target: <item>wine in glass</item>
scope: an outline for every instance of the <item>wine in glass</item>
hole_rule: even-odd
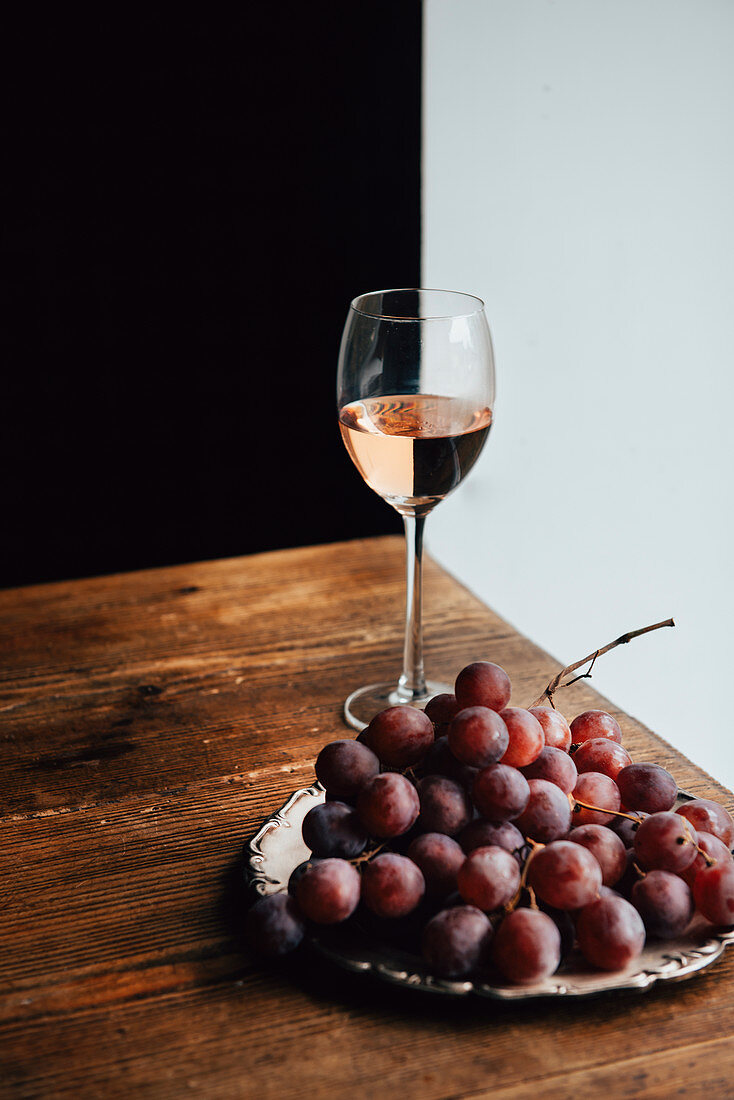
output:
[[[376,713],[388,706],[402,704],[423,707],[436,694],[454,690],[450,685],[425,680],[422,645],[422,554],[425,519],[437,503],[457,487],[475,463],[490,432],[495,389],[494,356],[482,300],[460,292],[424,289],[397,289],[362,294],[351,303],[340,346],[337,386],[339,424],[344,444],[365,482],[403,517],[406,539],[406,614],[402,675],[394,682],[367,685],[351,692],[344,705],[345,720],[361,731]]]

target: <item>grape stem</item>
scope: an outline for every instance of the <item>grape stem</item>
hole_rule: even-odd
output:
[[[362,864],[369,861],[381,851],[385,847],[387,842],[386,841],[350,860],[349,861],[353,866],[358,867]]]
[[[523,890],[527,889],[530,899],[530,908],[534,909],[538,908],[534,890],[526,882],[528,869],[530,862],[536,853],[545,847],[545,845],[528,838],[527,843],[531,849],[527,856],[523,867],[519,886],[514,896],[507,904],[504,908],[506,914],[513,911],[519,903]]]
[[[640,824],[643,819],[638,815],[620,811],[615,811],[608,808],[600,807],[580,801],[572,796],[569,797],[573,804],[574,813],[578,808],[582,808],[629,819]]]
[[[535,707],[539,706],[547,700],[551,707],[555,709],[553,698],[555,692],[561,688],[568,687],[582,679],[591,677],[593,667],[598,657],[606,653],[619,645],[629,643],[632,639],[663,627],[675,627],[674,619],[670,619],[625,633],[606,645],[596,650],[582,659],[562,669],[550,682],[542,693],[530,706]],[[589,667],[587,671],[564,681],[564,677],[570,675],[590,662]]]

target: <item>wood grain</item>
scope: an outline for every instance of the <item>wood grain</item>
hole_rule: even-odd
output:
[[[0,874],[0,1095],[16,1097],[158,1096],[245,1097],[378,1097],[397,1090],[406,1097],[622,1096],[731,1095],[734,967],[730,956],[688,982],[636,994],[515,1005],[435,999],[330,969],[305,954],[291,965],[267,966],[251,956],[239,933],[245,901],[240,862],[242,844],[293,789],[313,782],[313,759],[324,741],[344,734],[340,703],[354,686],[394,674],[400,661],[404,556],[400,540],[389,537],[0,593],[0,788],[2,795]],[[426,660],[431,674],[451,679],[466,661],[485,657],[503,663],[513,680],[513,703],[528,704],[560,667],[429,560],[426,571]],[[691,791],[733,803],[728,792],[666,743],[580,683],[558,698],[569,717],[592,705],[605,705],[619,718],[632,757],[660,761]]]

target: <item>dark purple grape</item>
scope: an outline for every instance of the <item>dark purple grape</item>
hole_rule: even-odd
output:
[[[612,891],[604,888],[603,894],[581,910],[577,920],[577,939],[580,950],[587,961],[598,968],[609,971],[623,969],[641,954],[645,941],[645,928],[641,917],[631,903]]]
[[[621,839],[626,848],[632,848],[635,835],[641,821],[645,819],[649,814],[642,810],[634,809],[626,812],[631,816],[615,816],[613,820],[607,824]]]
[[[529,798],[525,809],[515,820],[516,826],[523,835],[541,843],[546,843],[560,839],[566,835],[571,827],[572,815],[571,807],[568,797],[556,784],[544,779],[529,779],[528,783],[529,789]]]
[[[527,804],[530,794],[528,782],[519,770],[502,763],[497,763],[481,770],[477,773],[472,789],[474,805],[480,814],[490,821],[498,823],[516,818],[524,809]]]
[[[369,835],[381,838],[395,837],[407,832],[417,819],[420,808],[419,798],[415,788],[406,777],[394,772],[386,772],[376,776],[361,789],[357,801],[357,812]]]
[[[312,862],[319,862],[318,858],[314,857],[312,859],[304,861],[301,863],[291,872],[288,883],[288,892],[291,896],[295,897],[296,886],[300,878]]]
[[[622,742],[621,728],[614,717],[606,712],[599,710],[589,710],[577,716],[570,724],[570,730],[573,744],[580,744],[590,739],[603,737],[608,738],[618,743]]]
[[[304,817],[302,826],[303,840],[316,857],[337,857],[347,859],[354,858],[364,851],[369,838],[354,808],[336,800],[314,806]]]
[[[658,812],[650,815],[640,824],[635,834],[634,845],[636,860],[644,870],[658,869],[678,873],[684,870],[694,862],[697,852],[697,835],[695,830],[686,819],[673,812]]]
[[[331,798],[353,803],[363,785],[380,771],[380,762],[373,751],[356,740],[343,739],[330,742],[324,746],[317,757],[315,764],[316,777]]]
[[[416,825],[421,831],[444,833],[450,836],[456,836],[472,819],[472,808],[471,801],[464,787],[448,777],[439,775],[430,775],[418,781],[417,788],[420,804],[420,813]]]
[[[473,851],[466,857],[457,874],[458,889],[463,899],[468,903],[488,912],[498,909],[505,905],[514,897],[520,885],[520,871],[517,860],[503,848],[496,846],[487,846]]]
[[[558,840],[533,853],[527,865],[527,883],[542,901],[555,908],[565,910],[576,910],[588,904],[598,896],[602,885],[602,872],[599,863],[590,851],[581,845],[565,840]]]
[[[359,872],[348,862],[337,858],[329,858],[310,863],[297,881],[295,888],[295,898],[302,913],[309,919],[319,924],[333,924],[347,919],[354,911],[359,903],[361,883]]]
[[[603,774],[616,781],[621,770],[632,764],[631,757],[621,744],[608,738],[593,738],[582,743],[573,755],[573,761],[579,773],[590,772],[597,772]]]
[[[425,706],[424,712],[436,726],[442,726],[448,724],[458,712],[460,708],[454,693],[440,693],[432,698]]]
[[[602,869],[602,885],[613,887],[621,879],[627,868],[627,854],[623,841],[612,829],[602,825],[589,824],[575,827],[568,833],[567,840],[580,844],[593,854]]]
[[[465,858],[465,853],[457,841],[442,833],[430,832],[416,837],[407,849],[407,855],[420,869],[424,877],[427,897],[434,899],[445,898],[457,889],[457,873]]]
[[[499,666],[490,662],[472,662],[463,668],[458,675],[455,684],[455,695],[461,708],[477,706],[487,707],[498,712],[508,705],[511,695],[511,682],[506,672]]]
[[[477,768],[485,767],[500,760],[507,749],[509,742],[509,735],[505,721],[493,710],[479,705],[460,710],[448,726],[448,744],[453,755],[464,764]]]
[[[424,775],[444,775],[461,784],[469,793],[478,769],[462,763],[454,756],[450,749],[447,734],[437,738],[426,756],[420,763],[420,773]]]
[[[528,765],[520,769],[527,779],[543,779],[555,784],[566,794],[570,794],[573,790],[577,780],[577,768],[574,760],[567,752],[546,744],[536,759]]]
[[[524,984],[538,982],[554,973],[561,961],[561,937],[559,929],[551,917],[543,911],[523,908],[512,911],[503,918],[495,933],[491,953],[492,960],[504,978],[513,983]]]
[[[564,716],[557,710],[541,706],[528,708],[530,713],[538,719],[544,731],[545,744],[568,752],[572,743],[570,728],[568,723]]]
[[[545,745],[545,737],[543,728],[537,718],[526,709],[515,707],[507,707],[499,713],[506,726],[509,737],[509,744],[501,759],[501,763],[518,768],[529,765],[538,757]]]
[[[248,911],[245,918],[245,933],[254,951],[270,957],[282,956],[294,950],[302,941],[305,931],[305,924],[294,899],[286,893],[281,892],[260,898]]]
[[[477,848],[492,845],[499,846],[512,853],[520,862],[525,844],[524,837],[512,822],[493,823],[481,818],[477,818],[466,826],[457,838],[463,850],[467,854]]]
[[[631,902],[640,914],[648,934],[663,939],[673,939],[683,934],[688,926],[694,913],[694,903],[691,891],[687,884],[678,876],[662,870],[652,870],[636,883],[631,892]]]
[[[655,764],[647,763],[631,763],[619,771],[616,780],[624,806],[642,810],[650,814],[670,810],[674,805],[678,794],[677,784],[669,772]]]
[[[715,801],[701,798],[692,800],[679,807],[676,812],[687,819],[692,825],[694,829],[704,831],[718,837],[730,849],[734,843],[734,821],[725,807]]]
[[[418,906],[425,892],[425,881],[420,868],[408,857],[390,852],[385,852],[375,857],[363,866],[361,896],[367,907],[379,917],[393,919],[403,917],[410,913]]]
[[[367,727],[365,741],[383,764],[388,767],[402,769],[419,763],[428,752],[434,740],[433,724],[423,711],[409,705],[399,705],[384,709],[373,718]]]
[[[422,939],[422,954],[429,967],[439,978],[454,979],[464,977],[481,967],[487,960],[493,932],[492,926],[486,915],[474,906],[460,904],[443,910],[427,922]]]
[[[730,926],[734,924],[734,863],[717,863],[699,870],[694,882],[693,893],[696,905],[705,918],[715,925]]]

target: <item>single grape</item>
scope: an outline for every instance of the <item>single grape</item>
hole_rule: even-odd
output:
[[[574,824],[607,824],[613,820],[615,812],[620,810],[621,796],[615,782],[606,775],[596,772],[585,772],[580,774],[571,797],[578,804],[574,807],[573,818]],[[578,803],[585,803],[580,807]]]
[[[689,822],[676,813],[670,812],[660,812],[649,815],[639,826],[634,837],[634,849],[637,861],[644,870],[658,869],[678,873],[684,870],[694,862],[697,852],[697,834]]]
[[[526,709],[514,707],[507,707],[501,711],[500,716],[506,725],[509,737],[509,744],[501,759],[502,763],[515,767],[523,767],[533,762],[545,746],[545,740],[543,728],[537,718]]]
[[[419,772],[423,775],[444,775],[461,784],[469,793],[478,769],[465,764],[456,758],[450,749],[447,735],[442,735],[435,740],[428,753],[419,766]]]
[[[427,922],[422,939],[422,954],[432,971],[440,977],[451,979],[464,977],[481,967],[487,958],[493,933],[492,925],[486,915],[476,907],[462,904],[442,910]]]
[[[674,806],[678,791],[677,784],[669,772],[655,764],[649,763],[631,763],[621,769],[616,778],[623,804],[627,807],[643,810],[650,814],[669,810]]]
[[[518,816],[524,809],[528,802],[530,791],[527,780],[517,769],[501,763],[497,763],[479,771],[474,781],[472,792],[474,804],[481,815],[493,822],[498,823],[510,820]]]
[[[296,866],[296,868],[290,874],[287,888],[288,892],[291,896],[295,897],[295,888],[299,879],[311,863],[319,861],[317,857],[311,857],[313,858],[305,861]]]
[[[676,812],[686,818],[696,830],[704,831],[718,837],[730,849],[734,843],[734,821],[728,811],[720,804],[710,799],[693,799],[678,808]]]
[[[512,853],[520,861],[525,843],[524,837],[514,824],[510,822],[494,823],[481,818],[477,818],[468,824],[461,832],[457,838],[463,850],[467,854],[477,848],[492,845],[499,846]]]
[[[651,870],[635,884],[631,892],[631,902],[640,914],[648,934],[663,939],[673,939],[683,934],[690,923],[694,910],[693,896],[688,885],[678,876],[662,870]]]
[[[598,896],[602,883],[601,867],[591,851],[579,844],[560,839],[533,853],[527,865],[527,882],[542,901],[555,908],[565,910],[576,910],[588,904]]]
[[[303,840],[316,857],[338,857],[346,859],[354,858],[364,851],[368,840],[368,835],[354,808],[343,802],[331,801],[313,807],[304,817],[302,828]]]
[[[354,911],[359,903],[361,883],[359,872],[348,862],[337,858],[328,858],[315,862],[311,862],[301,875],[295,886],[295,897],[299,908],[305,917],[319,924],[332,924],[346,920]]]
[[[506,751],[509,743],[509,735],[507,727],[502,717],[494,711],[486,707],[474,706],[460,710],[448,726],[448,744],[453,755],[464,764],[478,768],[485,767],[498,761]]]
[[[556,785],[566,794],[570,794],[573,790],[577,780],[578,773],[575,761],[568,753],[558,748],[546,744],[536,759],[528,765],[520,769],[528,780],[535,778],[548,780]]]
[[[520,871],[517,860],[503,848],[495,845],[476,849],[467,856],[457,874],[457,885],[462,898],[468,903],[486,911],[493,911],[507,904],[516,893],[520,885]]]
[[[508,913],[502,920],[494,936],[491,952],[492,960],[504,978],[514,983],[523,984],[538,982],[554,973],[561,961],[561,935],[558,927],[549,915],[539,910],[521,908]]]
[[[734,862],[718,863],[700,870],[695,879],[693,887],[693,894],[696,905],[705,918],[714,924],[728,926],[734,925]]]
[[[641,954],[645,941],[645,927],[642,919],[632,904],[609,889],[600,897],[582,909],[576,922],[578,945],[585,959],[594,966],[609,971],[623,969]]]
[[[420,804],[420,812],[416,825],[421,831],[444,833],[450,836],[456,836],[472,819],[472,807],[470,798],[464,787],[448,777],[437,775],[430,775],[418,781],[417,788]]]
[[[544,731],[545,744],[567,752],[571,746],[572,740],[569,724],[563,715],[558,711],[552,708],[539,706],[528,708],[530,713],[538,719]]]
[[[424,712],[436,726],[442,726],[448,724],[458,712],[460,708],[454,693],[440,693],[429,700],[424,709]]]
[[[327,743],[316,757],[315,768],[316,777],[331,797],[351,803],[355,800],[361,787],[380,771],[380,763],[375,753],[365,745],[356,740],[342,739]]]
[[[608,738],[593,738],[582,743],[573,755],[573,761],[579,773],[592,771],[604,774],[616,781],[621,770],[632,764],[631,756],[620,744]]]
[[[588,740],[601,737],[608,738],[618,743],[622,742],[621,728],[614,717],[606,712],[599,710],[589,710],[577,716],[570,724],[570,730],[573,744],[580,744]]]
[[[602,885],[613,887],[622,877],[627,867],[627,856],[625,846],[620,837],[607,826],[592,824],[575,827],[568,833],[567,840],[581,845],[589,850],[599,863],[602,873]]]
[[[445,898],[457,889],[457,873],[465,858],[465,853],[457,841],[443,833],[429,832],[416,837],[407,849],[407,857],[419,867],[425,879],[426,896],[432,899]]]
[[[608,825],[621,839],[626,848],[632,848],[635,835],[641,821],[648,817],[649,813],[636,809],[627,811],[627,814],[632,816],[616,816]]]
[[[245,934],[253,949],[257,952],[270,957],[282,956],[294,950],[302,941],[305,931],[305,924],[294,899],[286,893],[282,892],[260,898],[248,911],[245,918]]]
[[[556,784],[544,779],[528,779],[529,797],[525,810],[515,819],[516,826],[523,835],[541,843],[546,843],[557,840],[566,835],[571,827],[572,813],[568,797]]]
[[[415,909],[422,899],[425,892],[425,880],[419,867],[408,857],[390,852],[386,852],[378,855],[364,865],[362,877],[361,896],[366,906],[379,917],[392,919],[406,916]]]
[[[376,776],[361,789],[357,801],[357,812],[368,833],[372,836],[382,838],[396,837],[408,831],[417,819],[420,811],[420,804],[418,794],[415,788],[406,777],[394,772],[385,772]]]
[[[732,862],[732,854],[723,841],[711,834],[704,832],[697,832],[697,839],[698,847],[704,851],[698,851],[694,860],[689,867],[678,873],[691,889],[698,873],[704,867],[712,865],[712,862],[725,865]]]
[[[383,765],[393,768],[403,769],[416,764],[426,755],[434,741],[433,724],[423,711],[409,705],[399,705],[386,708],[373,717],[367,728],[365,741],[377,756]]]
[[[511,682],[506,672],[499,666],[490,662],[472,662],[463,668],[458,674],[455,685],[455,694],[460,707],[484,706],[496,711],[501,711],[509,703],[511,695]]]

